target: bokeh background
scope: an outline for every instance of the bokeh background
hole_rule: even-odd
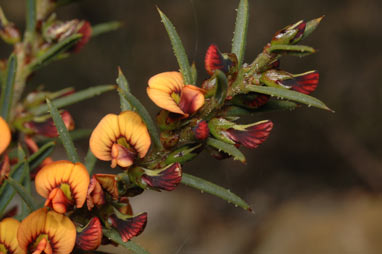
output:
[[[382,115],[380,111],[382,100],[382,50],[382,2],[378,0],[290,0],[250,1],[249,33],[245,60],[250,63],[278,29],[302,19],[307,20],[326,15],[319,28],[303,43],[317,48],[319,53],[303,58],[283,57],[281,68],[297,73],[315,69],[320,70],[320,83],[313,95],[324,101],[336,114],[305,107],[294,111],[269,113],[257,116],[255,120],[270,119],[276,124],[268,141],[255,150],[246,151],[247,165],[231,160],[217,161],[204,154],[185,166],[186,172],[203,177],[230,189],[248,201],[255,213],[244,211],[214,197],[183,186],[172,192],[147,192],[131,200],[135,212],[148,211],[149,219],[145,232],[135,240],[154,254],[218,254],[333,253],[382,253],[382,200],[380,196],[382,188],[382,150],[381,144]],[[196,62],[199,82],[208,77],[202,64],[205,52],[210,43],[216,43],[223,52],[229,52],[238,0],[140,0],[119,0],[99,1],[83,0],[75,4],[61,8],[57,14],[64,20],[76,18],[89,20],[93,24],[114,20],[122,21],[124,25],[121,30],[96,37],[78,54],[49,66],[35,75],[28,85],[29,91],[42,84],[51,91],[74,85],[78,90],[95,85],[114,83],[119,65],[127,76],[132,90],[154,116],[158,109],[146,96],[147,81],[153,74],[178,68],[166,33],[155,7],[159,6],[173,22],[182,39],[190,59]],[[78,128],[93,128],[104,114],[120,111],[117,93],[109,94],[69,107]],[[0,0],[1,5],[8,17],[20,27],[24,27],[24,0]],[[0,57],[6,58],[11,48],[1,43]],[[87,151],[87,140],[76,143],[82,155]],[[125,253],[120,248],[106,247],[104,251],[110,253]],[[55,156],[63,159],[64,153],[59,149]],[[107,168],[107,164],[99,164],[98,169]]]

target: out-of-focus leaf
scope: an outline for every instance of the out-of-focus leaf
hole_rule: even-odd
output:
[[[215,95],[214,96],[215,102],[216,100],[217,107],[219,107],[224,104],[225,99],[226,99],[228,87],[228,81],[225,75],[222,71],[218,70],[216,70],[215,73],[217,79]]]
[[[133,241],[123,242],[121,237],[119,233],[114,229],[105,229],[105,227],[102,231],[104,236],[106,237],[110,240],[117,243],[122,246],[132,251],[136,254],[151,254]]]
[[[291,90],[289,90],[282,88],[269,87],[263,86],[251,85],[246,87],[247,92],[255,92],[270,95],[277,98],[281,99],[285,99],[289,100],[308,105],[308,107],[312,106],[318,108],[334,112],[324,104],[324,103],[317,99],[311,96]]]
[[[116,87],[113,85],[100,85],[102,86],[97,86],[88,88],[78,92],[53,100],[53,102],[57,108],[61,108],[93,97],[101,94],[115,89]],[[31,112],[36,115],[39,115],[47,112],[49,108],[47,104],[43,104],[38,106],[31,109]]]
[[[125,93],[130,92],[130,90],[128,82],[121,69],[119,67],[118,69],[118,73],[119,71],[118,77],[116,81],[117,84],[120,89],[118,90],[119,94],[120,100],[121,111],[131,110],[132,108],[132,106],[130,104],[121,93],[120,91],[124,91]]]
[[[245,156],[244,156],[242,152],[233,145],[229,144],[226,143],[217,139],[211,137],[207,139],[207,144],[212,147],[218,150],[218,151],[222,151],[232,156],[233,156],[234,160],[238,160],[244,163],[246,162]]]
[[[241,198],[229,190],[208,181],[204,179],[184,173],[183,172],[181,183],[199,190],[216,196],[221,198],[225,200],[229,203],[231,203],[244,209],[249,211],[253,211],[252,210],[246,202]]]
[[[72,47],[75,43],[77,43],[82,36],[81,34],[74,34],[63,40],[59,42],[37,57],[30,63],[29,67],[32,72],[36,70],[54,60],[67,50]]]
[[[92,152],[91,149],[89,149],[86,155],[85,159],[84,164],[87,169],[89,173],[90,176],[92,172],[96,163],[97,159]]]
[[[269,49],[269,52],[273,53],[282,54],[287,54],[301,57],[309,55],[313,53],[315,53],[315,49],[311,47],[303,45],[295,45],[277,44],[273,44],[275,45],[271,45]]]
[[[32,211],[36,210],[36,202],[33,198],[30,193],[28,193],[26,189],[19,183],[12,178],[13,177],[8,177],[6,181],[9,185],[10,184],[13,188],[18,194],[22,199],[27,206],[29,210],[29,213],[34,212]]]
[[[10,110],[12,106],[13,93],[17,66],[17,60],[16,56],[13,54],[9,57],[7,65],[6,77],[4,81],[2,82],[1,97],[0,103],[1,111],[1,116],[7,121],[9,117]]]
[[[38,151],[29,157],[27,161],[29,165],[32,170],[39,166],[43,160],[49,156],[53,150],[54,146],[54,142],[50,142],[41,147]],[[14,189],[10,188],[7,182],[4,182],[0,188],[0,216],[1,218],[7,206],[12,199],[14,197],[15,193]],[[23,161],[12,167],[10,174],[10,178],[11,176],[15,181],[20,182],[24,180],[25,174],[25,162]]]
[[[283,110],[289,110],[291,111],[298,107],[298,104],[294,103],[294,102],[282,100],[270,99],[266,104],[258,108],[254,109],[249,109],[238,106],[233,106],[233,105],[225,107],[220,115],[226,117],[235,116],[239,116],[252,115],[257,113],[261,113],[265,112]]]
[[[53,151],[55,146],[55,142],[49,142],[41,146],[37,152],[32,154],[28,159],[28,163],[31,171],[32,170],[33,170],[39,166]]]
[[[49,110],[58,132],[59,136],[68,156],[68,159],[74,163],[79,162],[79,157],[75,147],[68,131],[62,119],[60,114],[54,104],[48,99],[46,99],[47,105],[49,106]]]
[[[171,42],[173,50],[177,59],[180,69],[181,72],[183,76],[185,84],[195,84],[195,80],[193,80],[192,76],[192,72],[188,59],[186,52],[179,36],[175,28],[171,22],[165,14],[158,8],[157,9],[160,15],[162,21],[165,27]]]
[[[248,25],[249,15],[249,7],[248,0],[240,0],[237,10],[237,14],[235,26],[234,35],[232,42],[232,48],[231,52],[236,54],[237,58],[238,58],[238,65],[239,69],[243,61],[245,50]]]
[[[36,0],[27,0],[26,3],[27,3],[26,8],[27,8],[26,13],[26,29],[29,33],[33,33],[36,26]]]
[[[148,112],[141,102],[133,95],[129,92],[126,92],[120,89],[119,90],[120,94],[127,100],[137,113],[141,116],[147,127],[152,140],[154,144],[159,150],[163,150],[163,147],[160,141],[160,139],[158,131],[156,128],[156,126]]]
[[[107,22],[99,24],[92,26],[92,32],[91,36],[94,37],[109,32],[114,31],[118,29],[122,26],[122,23],[117,21],[110,21],[112,22]]]
[[[197,80],[197,70],[195,62],[193,62],[191,66],[191,71],[192,79],[194,82],[195,84]]]

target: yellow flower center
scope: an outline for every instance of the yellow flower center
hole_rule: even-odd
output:
[[[173,92],[172,94],[171,92],[171,98],[177,103],[175,104],[179,104],[181,96],[180,98],[180,95],[177,93]]]
[[[68,200],[72,201],[73,200],[72,197],[71,190],[69,185],[65,183],[62,183],[60,186],[60,188],[68,199]]]
[[[8,249],[6,248],[4,244],[0,244],[0,253],[7,254],[8,253]]]

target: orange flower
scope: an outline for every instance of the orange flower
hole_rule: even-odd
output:
[[[101,243],[103,234],[102,233],[102,228],[101,223],[98,217],[93,217],[88,223],[88,224],[79,230],[76,237],[76,245],[83,250],[94,250],[98,248]]]
[[[45,206],[49,206],[59,213],[65,213],[69,207],[75,204],[77,208],[82,207],[86,199],[88,187],[90,182],[89,175],[84,165],[80,163],[73,163],[69,161],[58,161],[47,165],[38,172],[35,179],[36,191],[42,196],[46,198]]]
[[[125,111],[118,115],[112,114],[106,115],[99,123],[94,130],[90,138],[90,148],[93,153],[98,159],[106,161],[111,161],[111,167],[113,168],[118,165],[122,167],[128,167],[133,164],[135,157],[143,158],[146,154],[151,144],[151,140],[146,126],[139,115],[132,111]]]
[[[186,117],[200,109],[204,103],[204,90],[195,86],[191,85],[185,85],[183,79],[182,74],[178,72],[163,72],[165,73],[160,73],[150,78],[148,82],[147,93],[151,100],[159,107],[174,113],[180,114]]]
[[[5,120],[1,117],[0,118],[0,154],[2,154],[8,146],[10,144],[11,138],[11,133],[8,125]]]
[[[23,253],[22,249],[19,247],[17,239],[17,231],[20,224],[20,222],[12,218],[4,218],[0,223],[0,253],[12,253],[19,254]]]
[[[39,253],[53,254],[64,254],[71,253],[74,247],[76,238],[76,228],[72,221],[68,217],[50,210],[49,212],[47,208],[41,208],[32,213],[22,221],[18,229],[17,238],[20,248],[26,253],[41,254]]]

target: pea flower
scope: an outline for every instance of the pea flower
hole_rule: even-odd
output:
[[[256,148],[267,139],[273,127],[273,123],[268,120],[260,121],[252,124],[244,125],[239,125],[222,118],[215,118],[210,121],[208,125],[212,135],[221,140],[227,143],[237,145],[242,145],[247,148]]]
[[[207,50],[205,57],[205,68],[207,72],[209,75],[213,75],[216,69],[223,71],[225,74],[236,71],[236,70],[233,69],[237,66],[237,59],[236,55],[232,53],[228,54],[223,54],[219,51],[218,47],[214,44],[211,44]]]
[[[51,163],[42,168],[37,174],[35,180],[36,191],[42,196],[46,198],[45,206],[49,206],[59,213],[65,213],[70,207],[74,205],[78,208],[81,208],[86,200],[89,183],[90,181],[88,172],[84,165],[80,163],[73,163],[65,160]]]
[[[139,115],[132,111],[125,111],[118,115],[112,114],[106,115],[98,124],[92,133],[90,140],[90,148],[93,153],[98,159],[106,161],[111,161],[111,167],[113,168],[118,165],[122,167],[128,167],[133,164],[136,157],[143,158],[146,154],[151,144],[151,140],[146,126]]]
[[[4,218],[0,223],[0,253],[9,253],[22,254],[23,252],[21,248],[19,246],[17,239],[17,231],[20,224],[20,222],[15,219],[11,218]]]
[[[24,251],[20,253],[29,253],[38,254],[42,253],[51,254],[64,254],[71,253],[74,247],[76,238],[76,228],[72,221],[67,217],[52,210],[48,211],[46,207],[37,210],[32,213],[23,220],[20,225],[17,232],[17,238],[20,248]]]
[[[10,144],[11,138],[11,132],[8,125],[5,120],[1,117],[0,118],[0,136],[1,134],[0,143],[0,154],[2,154],[8,146]]]
[[[174,72],[166,72],[160,73],[150,78],[148,82],[147,93],[149,97],[155,104],[161,108],[174,113],[180,114],[186,117],[198,111],[204,104],[204,90],[195,86],[191,85],[185,85],[183,79],[182,74],[178,72],[172,71]]]

